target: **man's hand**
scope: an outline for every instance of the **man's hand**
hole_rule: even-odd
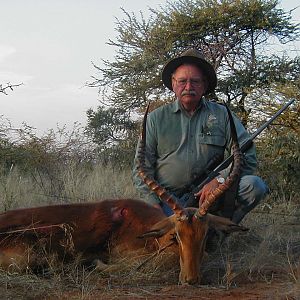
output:
[[[219,186],[219,182],[215,178],[212,180],[204,186],[203,187],[200,191],[193,195],[198,198],[199,196],[199,208],[203,202],[208,195]]]

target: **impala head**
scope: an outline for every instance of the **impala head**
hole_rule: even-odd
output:
[[[158,195],[162,201],[166,202],[174,211],[174,215],[167,217],[153,226],[150,231],[143,234],[142,237],[170,238],[170,232],[175,236],[178,246],[180,261],[180,270],[179,281],[183,284],[193,284],[199,281],[200,273],[200,265],[203,257],[206,241],[207,232],[209,227],[228,232],[247,230],[247,229],[232,222],[228,219],[212,215],[207,213],[211,205],[228,190],[234,181],[238,179],[242,160],[242,155],[239,148],[235,126],[230,112],[226,105],[229,116],[233,142],[234,165],[230,174],[223,184],[222,184],[208,196],[199,208],[183,208],[177,203],[175,198],[170,194],[152,178],[147,175],[145,171],[146,122],[149,105],[144,116],[142,135],[140,143],[139,154],[139,174],[148,187]]]
[[[205,238],[208,228],[208,226],[206,218],[197,218],[195,215],[196,209],[185,209],[186,219],[177,219],[173,220],[175,236],[178,244],[178,248],[180,260],[180,269],[179,282],[183,284],[185,283],[192,284],[196,283],[200,280],[199,276],[200,264],[202,260],[205,247]]]
[[[209,214],[199,218],[197,215],[198,209],[196,208],[184,208],[184,217],[179,217],[175,214],[169,217],[167,217],[153,226],[149,231],[144,233],[140,238],[154,237],[168,240],[172,237],[175,237],[177,243],[180,260],[180,267],[179,282],[182,284],[194,284],[200,281],[200,266],[203,258],[206,242],[206,235],[209,228],[213,228],[217,230],[221,230],[227,232],[243,231],[248,230],[247,228],[240,226],[225,218]]]

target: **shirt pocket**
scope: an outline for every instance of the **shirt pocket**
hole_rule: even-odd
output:
[[[205,136],[204,134],[199,138],[198,151],[198,155],[201,160],[203,165],[207,165],[210,160],[217,155],[223,156],[224,155],[226,140],[224,136],[220,135],[215,135],[211,134],[211,135],[206,134]]]
[[[199,143],[202,144],[209,146],[212,146],[217,149],[219,148],[224,149],[224,148],[226,144],[226,139],[225,134],[221,127],[217,126],[215,126],[208,129],[207,127],[200,135],[199,138]]]
[[[200,144],[204,144],[209,145],[222,147],[222,149],[225,145],[226,141],[225,137],[220,135],[206,134],[202,134],[199,139]]]
[[[201,133],[199,138],[200,148],[200,152],[203,157],[209,160],[210,158],[216,154],[221,155],[223,156],[226,143],[226,140],[225,133],[222,126],[215,125],[208,128],[207,127],[203,128],[202,133]]]

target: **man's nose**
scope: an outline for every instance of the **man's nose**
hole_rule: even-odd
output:
[[[185,89],[188,90],[194,89],[190,81],[189,80],[186,82]]]

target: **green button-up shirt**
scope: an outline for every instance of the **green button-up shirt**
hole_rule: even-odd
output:
[[[182,107],[178,100],[172,103],[160,107],[149,114],[146,127],[146,170],[148,175],[153,178],[170,192],[179,195],[190,185],[195,177],[203,174],[208,163],[216,154],[230,153],[231,143],[230,125],[226,108],[222,105],[202,99],[201,104],[193,115],[189,115]],[[141,193],[150,203],[155,204],[160,202],[159,198],[142,182],[137,172],[137,155],[134,163],[133,176],[133,180],[136,187]],[[255,148],[254,146],[249,149],[245,155],[245,162],[242,169],[242,175],[253,174],[256,167],[256,157]],[[240,145],[248,139],[249,135],[241,123],[235,116],[234,118]],[[225,179],[229,172],[230,167],[220,173]]]

